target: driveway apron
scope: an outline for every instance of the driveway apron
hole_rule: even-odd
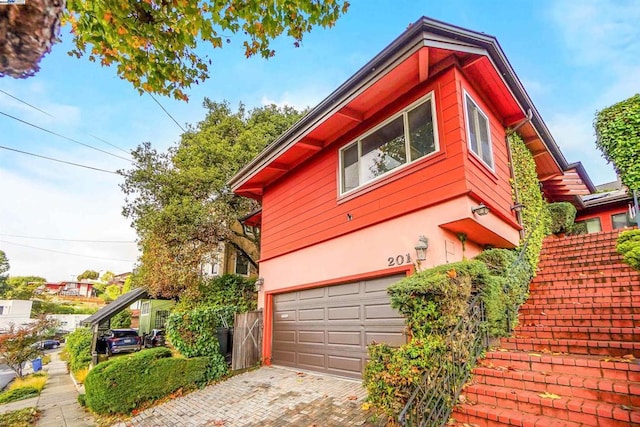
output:
[[[235,376],[226,381],[205,388],[142,412],[128,421],[118,424],[119,427],[130,426],[220,426],[231,427],[322,426],[369,426],[370,413],[361,408],[367,394],[359,381],[352,380],[276,367],[262,367],[260,369]]]

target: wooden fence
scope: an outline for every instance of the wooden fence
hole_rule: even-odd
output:
[[[236,314],[234,328],[232,362],[232,370],[244,369],[258,364],[261,360],[262,339],[263,327],[263,315],[262,310]]]

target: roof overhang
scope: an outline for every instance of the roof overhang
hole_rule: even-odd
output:
[[[82,321],[81,324],[85,326],[93,326],[98,325],[104,321],[109,319],[121,311],[127,308],[132,304],[141,299],[149,298],[148,292],[143,288],[136,288],[119,297],[114,301],[100,309],[95,313]]]
[[[562,176],[569,165],[515,73],[495,37],[423,17],[413,24],[401,35],[300,120],[267,147],[228,182],[231,188],[238,194],[260,200],[264,188],[366,120],[374,117],[393,100],[452,66],[458,67],[471,80],[487,93],[494,108],[503,119],[505,127],[512,127],[521,122],[531,110],[531,119],[519,129],[529,150],[533,153],[539,175],[549,180]]]

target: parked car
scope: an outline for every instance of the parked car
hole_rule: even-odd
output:
[[[58,348],[60,345],[60,341],[51,339],[46,339],[48,340],[42,340],[37,342],[35,345],[36,348],[41,350]]]
[[[110,356],[113,354],[125,352],[132,352],[139,351],[142,347],[142,340],[135,329],[112,329],[100,338],[103,344],[104,345],[99,346],[104,348],[106,354]]]
[[[166,341],[165,338],[165,331],[162,329],[153,329],[149,334],[145,334],[143,338],[144,346],[146,348],[150,348],[160,346],[164,346]]]

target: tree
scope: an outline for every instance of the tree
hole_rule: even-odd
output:
[[[6,281],[6,290],[2,296],[4,299],[23,300],[28,300],[33,298],[35,290],[40,286],[46,283],[46,279],[38,276],[14,276],[8,278]]]
[[[42,354],[41,350],[37,348],[34,344],[43,338],[57,326],[57,321],[41,316],[36,322],[30,325],[22,326],[18,326],[11,324],[8,331],[0,336],[0,362],[5,364],[14,371],[19,378],[23,378],[23,366],[29,361],[34,359]]]
[[[596,144],[607,161],[613,164],[623,183],[631,190],[640,190],[640,94],[636,94],[630,98],[608,107],[597,113],[594,122],[597,139]]]
[[[259,54],[266,59],[276,54],[270,45],[271,40],[283,34],[293,37],[296,48],[305,34],[318,26],[325,28],[333,26],[337,19],[348,10],[349,4],[344,0],[319,1],[315,0],[290,0],[286,2],[229,0],[224,2],[212,0],[147,0],[139,1],[117,0],[100,1],[86,0],[68,0],[65,6],[62,0],[30,0],[25,4],[0,7],[0,37],[8,42],[0,45],[0,76],[27,77],[37,72],[39,59],[51,50],[52,45],[56,42],[61,20],[70,24],[75,47],[69,54],[79,58],[87,54],[90,61],[99,61],[102,66],[116,65],[118,76],[132,83],[140,92],[154,92],[186,100],[184,89],[204,81],[209,77],[212,60],[196,53],[196,48],[204,44],[210,48],[222,48],[224,44],[241,44],[247,57]]]
[[[114,273],[110,271],[105,271],[107,272],[103,273],[99,280],[104,283],[108,283],[112,281],[114,279],[115,275]]]
[[[216,252],[219,242],[231,243],[257,266],[257,258],[248,253],[239,242],[242,238],[259,246],[259,234],[246,233],[242,226],[235,231],[231,224],[257,207],[256,202],[233,194],[227,186],[228,180],[260,151],[301,117],[301,113],[290,107],[279,108],[273,105],[246,111],[242,104],[234,113],[227,103],[217,103],[206,99],[204,104],[208,111],[206,118],[183,134],[178,145],[163,153],[153,149],[149,143],[143,144],[132,152],[135,163],[133,169],[119,172],[126,178],[121,187],[127,198],[122,213],[132,220],[132,225],[138,233],[142,252],[141,262],[133,278],[134,285],[147,287],[153,294],[174,298],[185,290],[196,289],[199,278],[199,267],[204,257]]]
[[[83,279],[96,280],[99,278],[99,274],[97,271],[91,270],[85,270],[84,272],[77,276],[77,281],[82,281]]]
[[[7,274],[10,268],[9,262],[4,251],[0,250],[0,293],[4,294],[6,290],[6,286]]]
[[[130,309],[126,309],[121,311],[111,318],[110,325],[111,329],[126,328],[130,328],[132,320],[132,313]]]

